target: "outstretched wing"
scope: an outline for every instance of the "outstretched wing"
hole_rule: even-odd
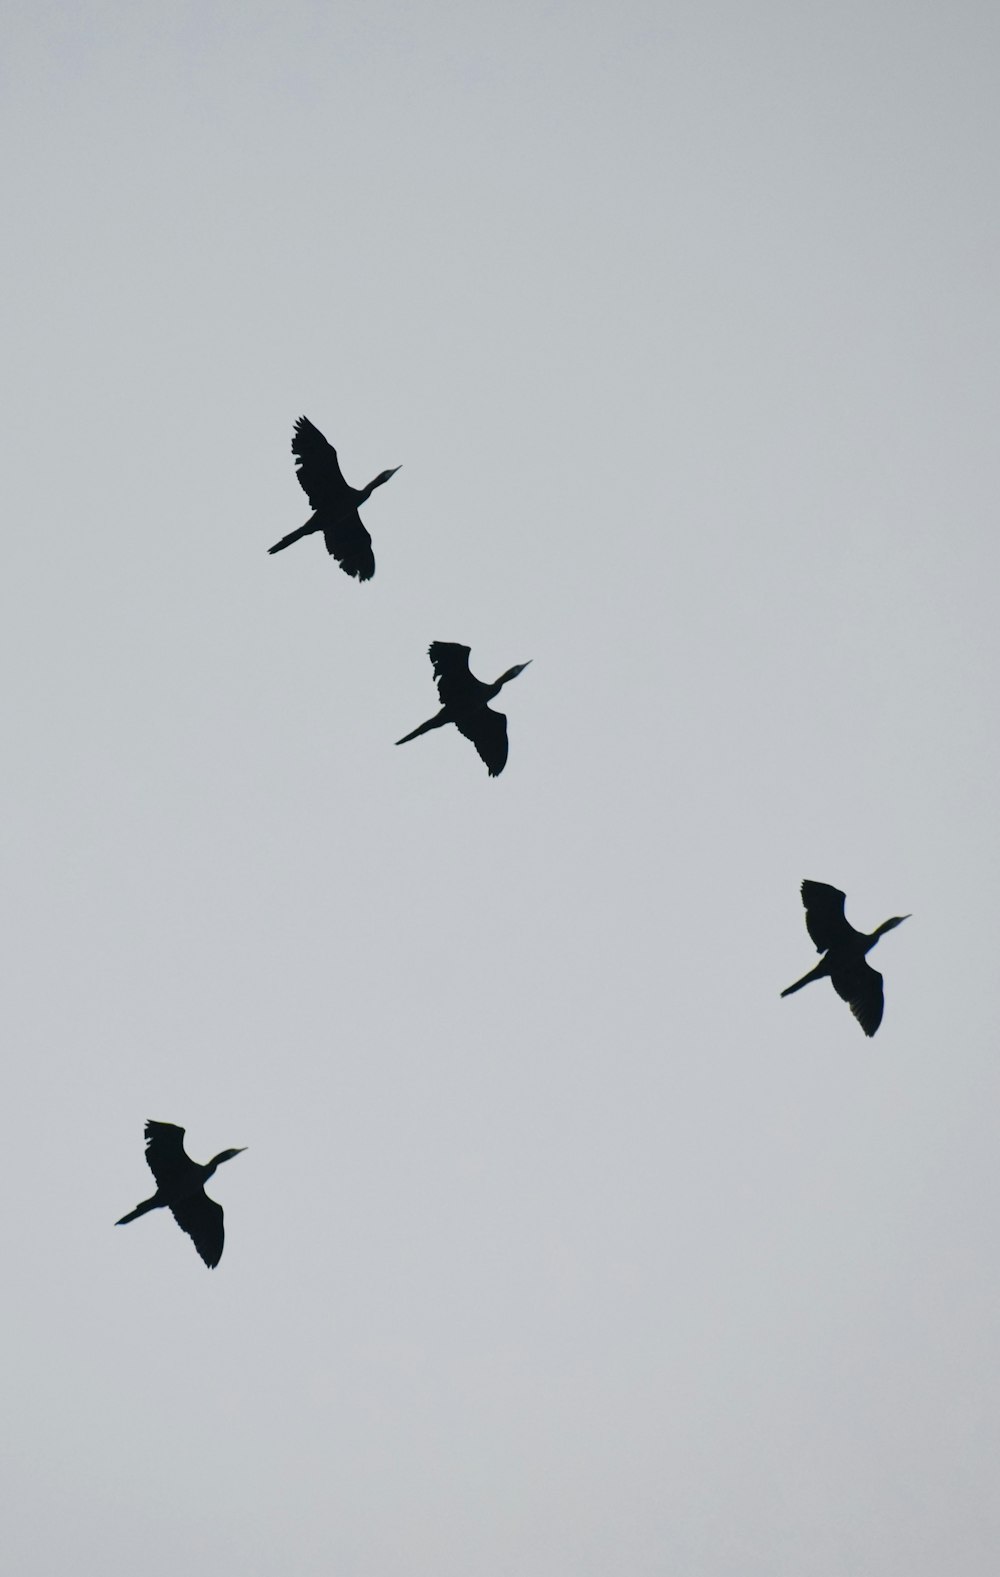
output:
[[[457,643],[436,641],[431,643],[428,651],[442,701],[446,700],[442,689],[443,685],[467,684],[471,677],[469,662],[471,648]]]
[[[292,447],[296,460],[298,480],[308,496],[311,507],[316,511],[342,505],[349,491],[340,469],[336,451],[313,424],[304,415],[296,421]]]
[[[854,963],[831,974],[832,983],[837,994],[849,1004],[852,1012],[867,1036],[874,1036],[882,1020],[884,1007],[883,977],[863,959],[859,959]]]
[[[483,707],[470,717],[456,721],[456,726],[461,734],[473,743],[491,776],[498,776],[506,764],[508,752],[507,720],[505,715],[494,711],[488,707]]]
[[[201,1258],[208,1267],[213,1268],[218,1265],[222,1255],[224,1243],[224,1217],[222,1207],[201,1191],[185,1198],[170,1207],[172,1215],[184,1232],[190,1236]]]
[[[487,687],[473,676],[469,666],[470,648],[461,644],[436,641],[428,649],[437,682],[439,696],[443,706],[460,711],[484,702],[488,698]]]
[[[328,552],[336,559],[345,573],[362,581],[370,580],[376,571],[371,538],[355,510],[352,515],[338,517],[331,523],[324,526],[324,538]]]
[[[177,1125],[149,1120],[145,1124],[146,1158],[159,1189],[168,1190],[188,1174],[193,1165],[183,1148],[185,1130]]]
[[[845,893],[827,884],[805,880],[801,885],[802,900],[806,910],[806,923],[808,932],[818,951],[825,952],[830,948],[857,935],[845,918]]]

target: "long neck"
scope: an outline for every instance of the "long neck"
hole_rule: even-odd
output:
[[[876,945],[882,935],[895,927],[896,921],[891,920],[880,924],[866,939],[866,952]]]
[[[387,470],[382,472],[370,482],[362,490],[354,490],[358,504],[364,503],[375,489],[389,480],[397,468]]]

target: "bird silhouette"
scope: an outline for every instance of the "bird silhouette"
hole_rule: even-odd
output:
[[[147,1121],[145,1126],[146,1158],[157,1185],[156,1193],[119,1220],[116,1224],[125,1224],[155,1208],[168,1207],[178,1224],[191,1238],[202,1260],[210,1268],[217,1266],[221,1258],[224,1244],[224,1221],[222,1207],[205,1194],[203,1185],[214,1173],[219,1165],[242,1152],[246,1147],[225,1149],[204,1165],[189,1159],[183,1147],[185,1129],[170,1123]]]
[[[472,742],[492,777],[498,776],[503,771],[508,755],[507,721],[505,715],[492,710],[488,704],[506,683],[519,675],[531,661],[514,666],[489,685],[472,676],[469,665],[470,648],[460,644],[436,641],[430,645],[429,650],[442,706],[438,714],[395,742],[401,744],[433,729],[453,723],[462,735]]]
[[[297,476],[314,512],[309,521],[283,538],[268,550],[273,555],[310,533],[322,531],[328,551],[348,575],[365,582],[374,576],[375,564],[370,535],[361,521],[358,510],[376,488],[386,482],[400,467],[383,471],[361,490],[349,487],[341,472],[336,451],[314,425],[304,416],[296,420],[291,452],[296,456]]]
[[[884,1008],[883,977],[867,963],[866,956],[883,934],[902,923],[909,915],[890,918],[869,934],[858,932],[847,921],[845,915],[845,894],[831,885],[805,880],[801,885],[801,894],[806,913],[807,930],[818,951],[825,955],[813,969],[781,993],[784,998],[814,981],[828,976],[837,994],[847,1002],[866,1035],[874,1036],[882,1020]]]

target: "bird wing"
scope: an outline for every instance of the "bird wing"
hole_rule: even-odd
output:
[[[224,1243],[224,1216],[222,1207],[201,1190],[170,1206],[171,1212],[178,1224],[186,1234],[190,1236],[201,1258],[208,1267],[213,1268],[218,1265],[222,1255]]]
[[[806,923],[808,932],[818,951],[824,952],[837,944],[857,935],[845,918],[845,893],[827,884],[805,880],[801,885],[801,897],[806,910]]]
[[[882,1020],[884,1008],[883,977],[862,958],[851,964],[832,973],[831,980],[837,994],[849,1004],[852,1012],[867,1036],[874,1036]]]
[[[456,719],[456,726],[461,734],[473,743],[491,776],[498,776],[506,764],[508,752],[507,720],[505,715],[494,711],[488,707],[483,707],[468,718]]]
[[[336,451],[313,424],[304,415],[296,421],[291,450],[296,457],[297,477],[314,511],[342,503],[349,490],[340,469]]]
[[[469,664],[470,648],[461,644],[436,641],[429,648],[440,699],[444,707],[461,710],[488,698],[486,686],[472,675]]]
[[[328,552],[336,559],[345,573],[362,581],[371,579],[375,571],[375,562],[370,535],[355,510],[352,515],[338,515],[332,522],[324,525],[324,538]]]
[[[468,681],[471,677],[469,662],[471,648],[457,643],[434,641],[428,649],[435,677],[440,691],[442,680],[446,682],[453,680]]]
[[[145,1124],[146,1154],[147,1162],[160,1189],[169,1189],[172,1184],[184,1177],[193,1166],[183,1147],[185,1130],[177,1125],[149,1120]]]

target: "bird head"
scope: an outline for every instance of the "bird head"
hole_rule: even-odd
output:
[[[365,488],[360,491],[358,498],[359,503],[365,502],[376,488],[389,480],[401,467],[398,466],[384,471],[367,484]]]
[[[530,664],[532,660],[528,660],[527,662],[516,665],[503,674],[498,682],[501,686],[516,677],[526,669]]]
[[[247,1147],[238,1147],[225,1150],[218,1155],[215,1159],[216,1165],[233,1158],[240,1153],[243,1153]]]
[[[889,919],[881,924],[878,929],[878,934],[880,935],[896,927],[906,919],[912,917],[909,915],[904,916],[894,917]]]

